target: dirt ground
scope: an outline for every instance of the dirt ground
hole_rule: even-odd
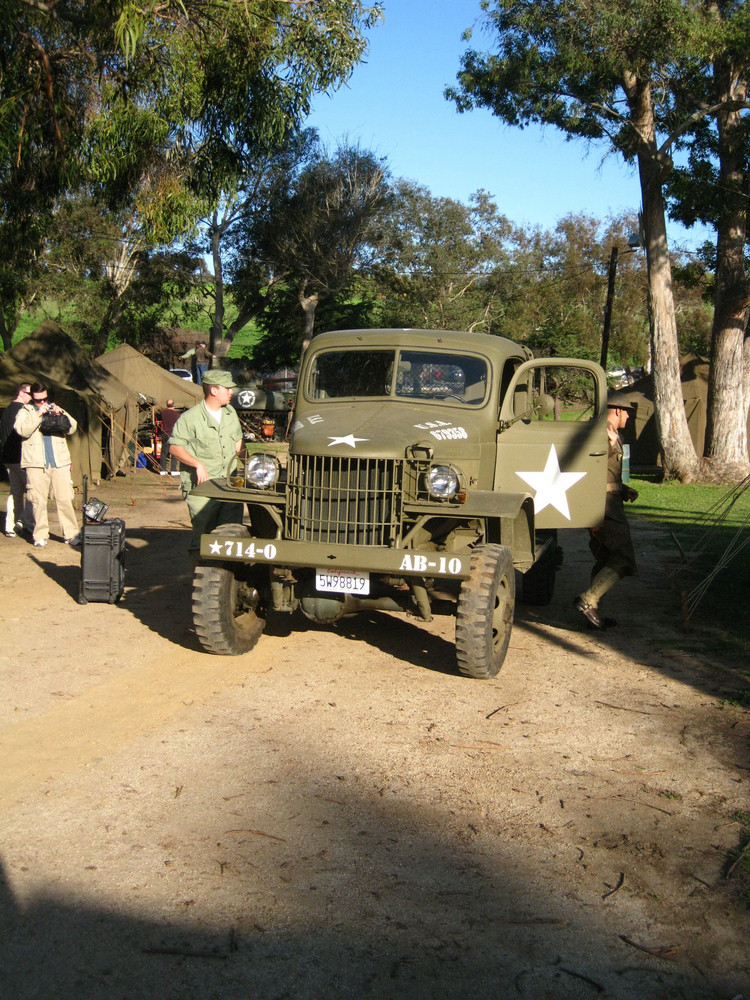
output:
[[[728,701],[738,667],[699,631],[683,632],[673,580],[677,552],[661,529],[633,524],[641,574],[612,592],[608,609],[620,626],[603,634],[585,630],[571,603],[590,571],[585,532],[571,532],[550,608],[518,607],[507,663],[493,681],[465,680],[454,671],[453,618],[440,616],[430,625],[395,615],[368,612],[332,630],[312,626],[300,615],[273,625],[252,653],[234,659],[202,653],[191,627],[186,511],[174,480],[142,471],[91,490],[128,524],[127,590],[119,605],[77,603],[80,555],[54,538],[45,550],[0,535],[2,669],[0,790],[2,843],[0,995],[11,1000],[180,1000],[421,998],[750,998],[750,912],[738,871],[729,872],[748,802],[750,713]]]

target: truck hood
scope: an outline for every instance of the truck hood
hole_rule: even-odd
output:
[[[469,413],[465,407],[428,405],[420,407],[395,400],[375,403],[322,403],[318,409],[307,406],[297,416],[293,424],[290,442],[290,454],[393,459],[402,459],[409,447],[418,444],[432,446],[435,460],[457,461],[478,460],[480,455],[480,438],[487,435],[487,429],[482,427],[481,415],[476,410]]]

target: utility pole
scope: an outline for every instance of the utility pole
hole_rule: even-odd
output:
[[[609,266],[607,295],[603,323],[602,342],[600,364],[602,368],[606,371],[607,367],[607,361],[611,324],[615,281],[618,258],[618,249],[616,245],[612,247]]]
[[[612,315],[616,275],[619,251],[615,244],[611,249],[608,277],[607,295],[603,323],[601,356],[600,364],[606,373]],[[638,233],[629,233],[627,240],[629,249],[622,252],[626,254],[634,252],[643,245]]]

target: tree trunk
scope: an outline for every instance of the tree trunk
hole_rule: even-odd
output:
[[[224,312],[224,296],[223,273],[220,246],[221,232],[219,226],[215,223],[211,232],[211,244],[212,260],[215,282],[214,312],[210,334],[209,350],[213,353],[226,354],[226,348],[222,349]]]
[[[747,426],[748,400],[745,383],[743,351],[749,312],[748,283],[746,278],[744,249],[747,232],[747,197],[744,191],[744,127],[739,111],[723,111],[717,117],[719,144],[719,188],[722,193],[722,208],[717,227],[717,253],[716,294],[712,333],[712,348],[708,395],[708,411],[705,454],[711,471],[718,476],[742,479],[749,473]],[[730,66],[717,66],[713,67],[718,101],[743,100],[747,92],[747,81],[733,82]]]
[[[7,324],[6,325],[4,310],[0,307],[0,338],[2,342],[2,346],[4,351],[10,350],[12,346],[13,331],[9,331]]]
[[[301,345],[301,353],[303,354],[309,345],[314,333],[315,312],[320,298],[316,292],[307,296],[302,288],[299,293],[299,301],[304,313],[304,330]]]
[[[241,312],[225,331],[221,347],[218,351],[219,354],[225,355],[230,348],[237,333],[241,330],[252,320],[258,315],[258,310],[254,309]]]
[[[115,299],[109,304],[99,327],[92,336],[90,348],[92,356],[96,358],[100,355],[106,352],[110,334],[114,325],[122,312],[119,299]]]
[[[696,478],[699,470],[699,463],[689,431],[685,410],[680,377],[679,352],[666,228],[665,211],[662,185],[671,165],[658,152],[650,83],[637,80],[632,74],[625,74],[625,87],[638,135],[637,152],[643,211],[642,215],[647,258],[648,296],[654,388],[655,418],[665,476],[688,482]]]

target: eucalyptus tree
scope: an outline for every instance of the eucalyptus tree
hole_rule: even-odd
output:
[[[533,122],[555,125],[570,137],[600,143],[637,165],[641,188],[643,226],[646,250],[657,422],[666,474],[688,480],[699,476],[699,465],[685,419],[679,376],[679,353],[665,219],[664,183],[672,168],[672,155],[676,142],[704,117],[748,106],[742,95],[727,94],[710,106],[691,93],[695,74],[714,45],[723,44],[710,18],[710,5],[698,0],[542,0],[530,5],[523,0],[482,0],[480,5],[496,50],[485,54],[470,50],[463,56],[458,87],[447,91],[461,111],[483,105],[509,125],[520,126]],[[733,13],[746,24],[745,4],[732,4]]]
[[[331,156],[318,147],[305,162],[282,174],[268,191],[267,201],[247,217],[231,285],[238,301],[268,302],[279,288],[287,298],[291,292],[298,306],[298,321],[293,335],[298,349],[302,351],[314,333],[316,312],[320,304],[347,293],[359,276],[370,273],[383,253],[386,242],[385,221],[390,211],[392,196],[386,162],[355,145],[343,144]]]
[[[148,190],[143,190],[135,205],[117,210],[109,209],[88,191],[82,190],[57,199],[44,244],[44,252],[33,280],[47,311],[56,307],[58,320],[64,313],[66,330],[96,355],[123,341],[149,352],[156,342],[164,339],[166,327],[176,324],[175,306],[187,298],[201,277],[203,261],[178,250],[160,248],[157,243],[168,243],[169,239],[154,241],[154,234],[160,223],[152,217]]]
[[[490,276],[505,257],[504,242],[511,230],[510,224],[486,191],[475,192],[466,205],[454,199],[433,196],[428,189],[412,181],[401,179],[395,185],[391,212],[385,221],[388,251],[382,258],[377,273],[383,296],[383,320],[388,325],[490,332],[505,304]]]
[[[689,96],[707,109],[679,139],[678,145],[688,153],[687,164],[677,165],[667,182],[671,214],[689,226],[699,221],[716,229],[716,243],[712,255],[715,272],[713,318],[706,441],[706,454],[717,472],[724,466],[736,466],[741,476],[747,472],[746,416],[750,405],[750,339],[747,332],[750,313],[750,263],[748,259],[748,198],[750,194],[750,117],[747,112],[750,89],[750,14],[745,3],[710,0],[705,4],[707,28],[702,60],[696,65]],[[689,103],[682,114],[691,111]]]
[[[233,187],[221,192],[217,199],[204,206],[205,214],[199,219],[195,236],[184,244],[186,249],[192,256],[201,255],[210,260],[213,280],[201,282],[198,287],[203,297],[203,310],[207,315],[210,332],[212,353],[224,354],[230,349],[236,335],[266,307],[268,290],[275,284],[270,274],[243,253],[245,236],[258,216],[264,216],[270,203],[277,201],[280,188],[287,193],[292,179],[319,150],[318,136],[315,129],[289,129],[280,143],[271,152],[254,154],[249,149],[244,157],[242,172]],[[231,321],[226,318],[226,291],[227,279],[232,287],[232,301],[237,310]]]
[[[124,0],[71,0],[63,5],[42,0],[0,0],[0,227],[25,237],[22,255],[0,261],[0,290],[5,321],[13,322],[19,291],[10,279],[12,270],[36,258],[54,199],[62,192],[86,183],[97,186],[113,205],[125,203],[156,164],[162,179],[160,215],[184,215],[191,198],[199,196],[208,212],[242,175],[248,150],[256,154],[279,143],[289,128],[307,114],[313,94],[342,84],[366,49],[366,32],[380,16],[380,7],[360,0],[253,0],[145,0],[137,6]],[[16,245],[0,233],[0,248]]]

